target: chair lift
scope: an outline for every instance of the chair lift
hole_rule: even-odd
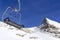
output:
[[[5,18],[4,17],[5,14],[7,14],[6,11],[7,13],[8,9],[11,9],[18,14],[20,10],[20,0],[18,0],[19,5],[19,9],[16,9],[15,7],[15,9],[11,7],[8,7],[5,11],[2,16],[2,21],[5,22],[5,23],[15,27],[19,29],[22,28],[24,28],[24,25],[18,24],[15,22],[12,21],[12,19],[11,21],[9,17]],[[21,17],[20,18],[21,20]]]
[[[24,25],[21,25],[16,23],[9,19],[9,17],[8,17],[3,20],[5,23],[15,27],[19,29],[22,28],[24,28]]]

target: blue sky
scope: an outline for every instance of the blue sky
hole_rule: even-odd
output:
[[[47,17],[58,22],[60,22],[60,0],[21,0],[21,12],[19,13],[22,13],[22,17],[21,24],[23,24],[27,27],[36,26],[40,25],[45,17]],[[1,17],[3,13],[8,6],[12,6],[18,8],[18,4],[17,0],[0,0],[0,19],[1,21]],[[13,11],[13,13],[14,13],[14,12]]]

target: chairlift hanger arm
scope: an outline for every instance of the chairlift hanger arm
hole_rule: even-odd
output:
[[[13,7],[7,7],[7,8],[4,12],[2,16],[2,21],[4,21],[4,15],[8,13],[5,13],[9,10],[7,9],[12,9],[12,11],[19,12],[20,10],[20,0],[18,0],[19,8],[17,9]],[[23,25],[17,25],[17,23],[15,23],[10,20],[9,22],[7,19],[6,23],[10,24],[17,27],[18,26],[19,27]],[[21,21],[21,12],[20,14],[20,21]],[[6,19],[6,18],[5,17],[5,19]],[[19,23],[20,23],[20,22],[19,22]]]

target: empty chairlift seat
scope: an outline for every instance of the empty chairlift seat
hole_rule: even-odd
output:
[[[6,23],[19,29],[22,28],[24,28],[24,25],[21,25],[16,23],[12,21],[8,18],[5,18],[4,21]]]

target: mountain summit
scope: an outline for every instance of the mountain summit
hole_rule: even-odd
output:
[[[47,18],[46,17],[43,21],[42,25],[38,26],[41,28],[39,29],[45,32],[49,33],[55,37],[59,37],[60,39],[60,23],[57,22]]]
[[[44,18],[43,23],[42,24],[46,26],[47,25],[52,25],[56,27],[56,28],[60,28],[60,23],[57,22],[47,18]]]

